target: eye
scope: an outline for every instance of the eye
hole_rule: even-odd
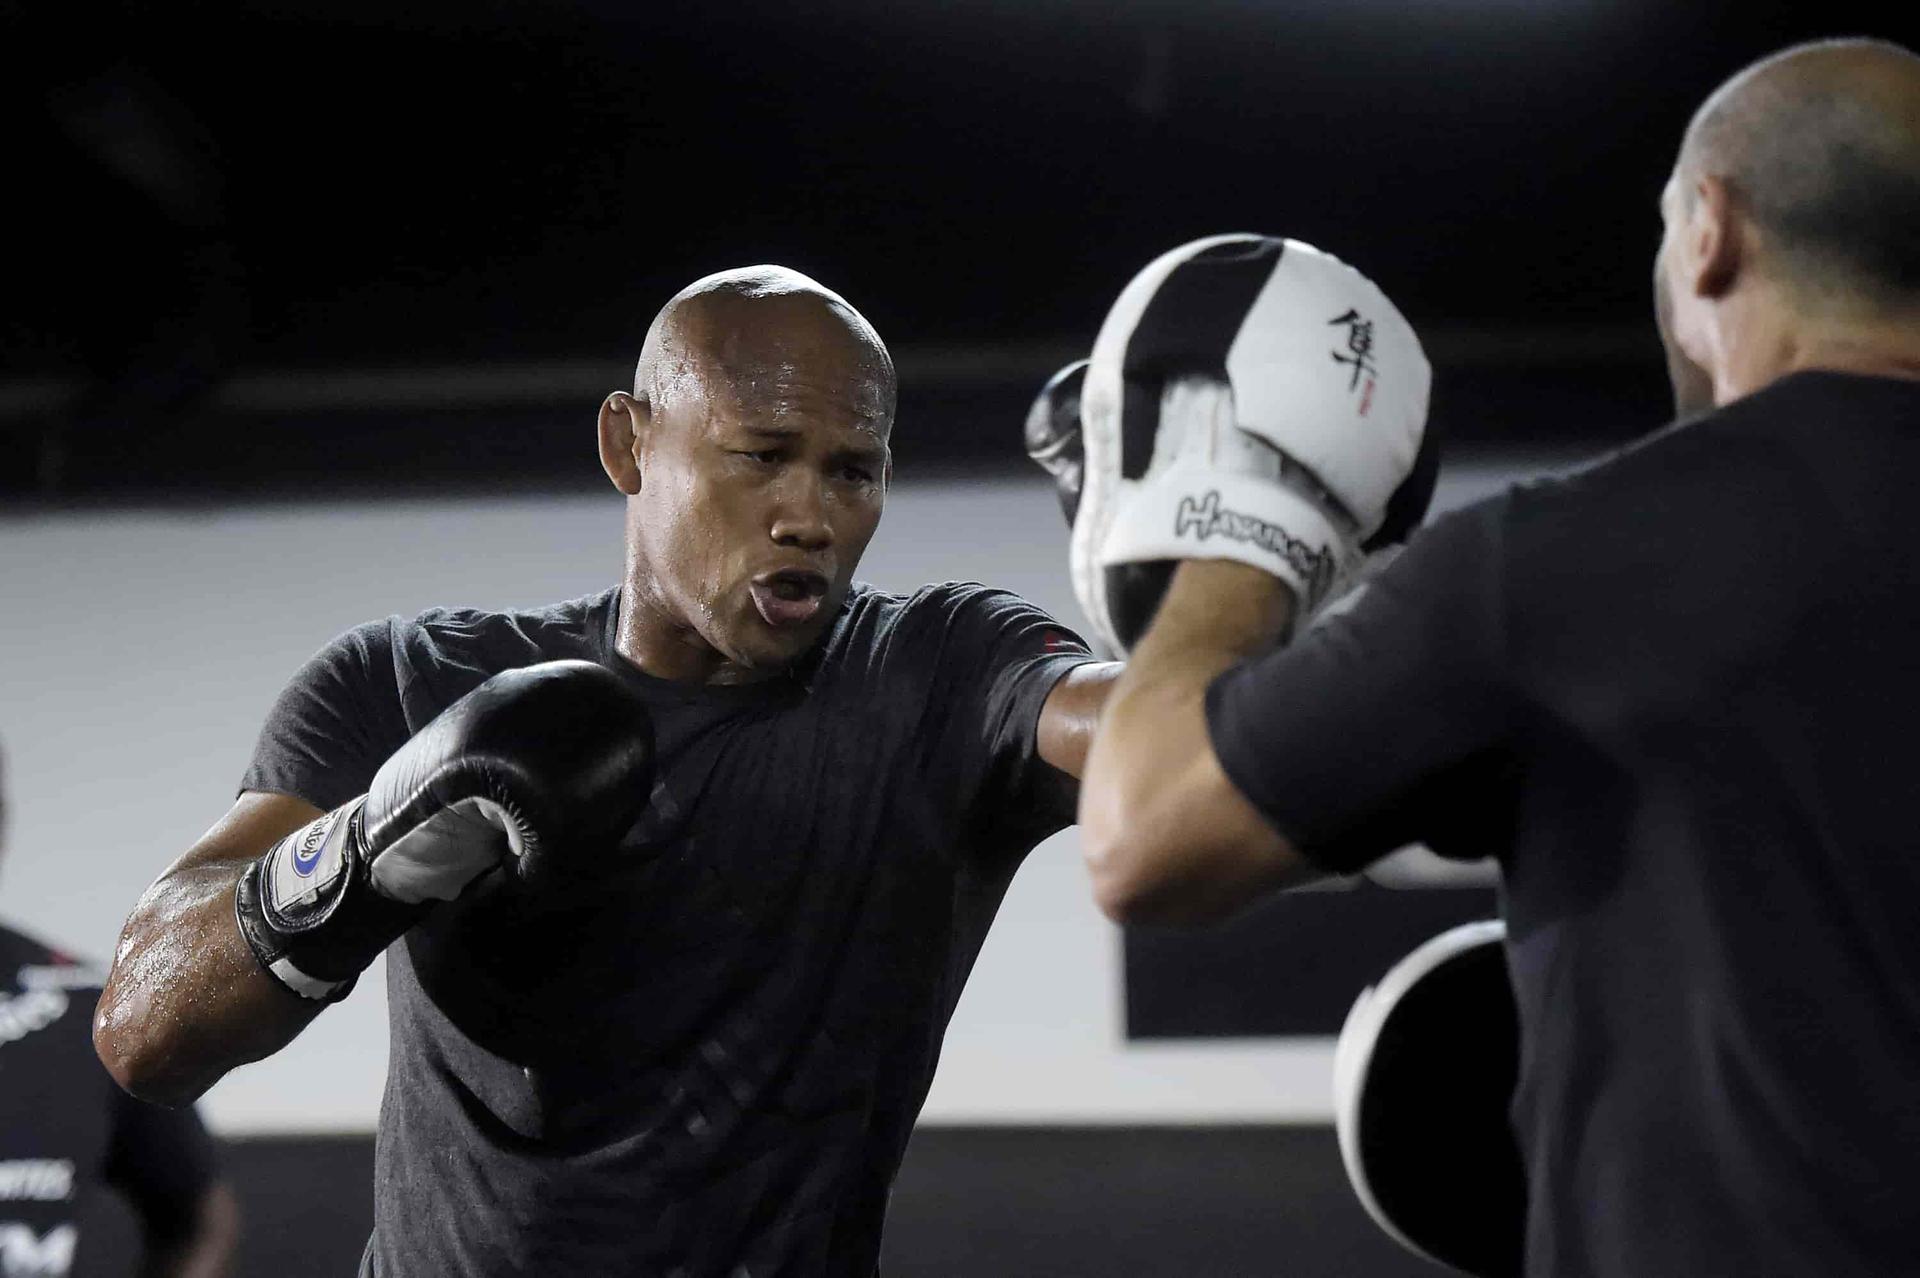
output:
[[[865,484],[874,482],[873,472],[867,467],[859,464],[849,464],[842,467],[842,477],[851,482]]]
[[[774,464],[782,459],[782,452],[778,449],[762,449],[758,450],[734,450],[735,455],[742,456],[757,463],[768,465]]]

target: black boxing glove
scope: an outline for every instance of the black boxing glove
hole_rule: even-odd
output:
[[[405,744],[378,770],[367,793],[291,833],[248,867],[235,890],[238,928],[268,972],[301,997],[330,1002],[345,997],[361,970],[439,901],[453,900],[496,867],[527,881],[550,875],[566,846],[618,838],[641,815],[651,792],[654,736],[648,708],[613,671],[585,661],[558,661],[500,673],[454,703]]]
[[[1088,361],[1082,358],[1063,367],[1048,380],[1031,405],[1024,426],[1024,444],[1029,457],[1053,479],[1058,501],[1070,529],[1077,517],[1085,475],[1085,453],[1081,406]],[[1114,594],[1143,602],[1139,606],[1149,617],[1167,588],[1178,561],[1166,560],[1117,565],[1112,569]]]
[[[1085,358],[1068,364],[1050,378],[1033,402],[1025,419],[1024,444],[1029,457],[1052,477],[1063,514],[1070,528],[1076,518],[1084,477],[1084,447],[1080,414],[1082,393],[1088,362]]]

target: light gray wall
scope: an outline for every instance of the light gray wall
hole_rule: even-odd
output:
[[[146,883],[230,803],[262,715],[291,670],[332,635],[367,618],[445,603],[500,607],[540,603],[595,591],[618,579],[620,505],[609,498],[465,499],[410,504],[275,506],[190,513],[76,514],[0,520],[0,737],[6,747],[13,828],[0,874],[0,913],[41,936],[105,960],[127,909]],[[926,1114],[931,1121],[1315,1120],[1329,1113],[1327,1040],[1218,1042],[1195,1046],[1126,1046],[1122,1040],[1120,950],[1116,933],[1089,905],[1072,830],[1039,847],[1017,879],[959,1008]],[[893,589],[949,578],[987,580],[1078,621],[1065,569],[1065,533],[1049,490],[1038,480],[899,485],[860,576]],[[378,971],[277,1058],[238,1071],[211,1092],[205,1106],[216,1128],[229,1132],[371,1128],[377,1111],[386,1055],[383,981]],[[1518,473],[1513,466],[1455,468],[1444,475],[1438,507],[1454,506]]]

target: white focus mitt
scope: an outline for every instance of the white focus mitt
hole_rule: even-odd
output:
[[[1411,326],[1378,288],[1344,262],[1298,241],[1238,233],[1197,240],[1155,259],[1127,285],[1101,327],[1085,376],[1081,412],[1086,469],[1071,545],[1075,592],[1097,634],[1117,653],[1126,653],[1145,631],[1178,559],[1235,559],[1272,573],[1291,586],[1303,617],[1325,602],[1358,566],[1365,551],[1405,537],[1424,515],[1439,460],[1425,423],[1431,370]]]

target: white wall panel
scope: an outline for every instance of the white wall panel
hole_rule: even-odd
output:
[[[0,872],[0,913],[44,937],[104,960],[127,908],[150,878],[227,807],[265,709],[288,674],[328,637],[366,618],[444,603],[512,607],[588,593],[618,579],[620,505],[613,498],[468,499],[364,506],[263,506],[201,512],[84,513],[0,519],[0,738],[7,752],[12,830]],[[1019,876],[959,1007],[926,1115],[935,1122],[1321,1120],[1328,1113],[1328,1045],[1323,1039],[1126,1047],[1121,1036],[1120,949],[1115,931],[1090,906],[1071,830],[1042,845]],[[893,589],[951,577],[986,580],[1077,619],[1065,571],[1065,530],[1042,482],[995,481],[900,484],[860,576]],[[214,1125],[227,1132],[370,1128],[376,1116],[386,1057],[383,981],[377,972],[276,1059],[236,1071],[205,1102]],[[1510,468],[1450,470],[1437,505],[1449,507],[1498,485]]]

